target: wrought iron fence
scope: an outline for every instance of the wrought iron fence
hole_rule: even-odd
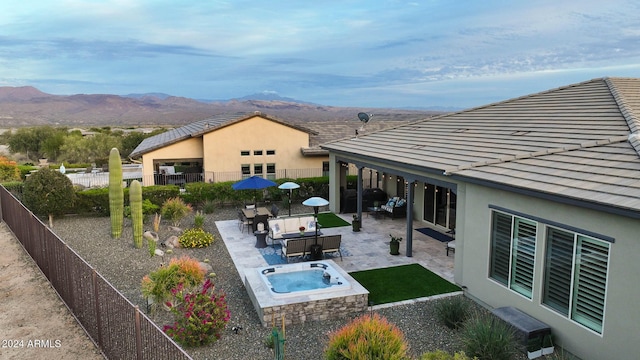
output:
[[[108,359],[191,359],[191,357],[142,312],[116,289],[62,240],[25,207],[9,192],[0,185],[0,213],[1,217],[42,271],[81,326]]]

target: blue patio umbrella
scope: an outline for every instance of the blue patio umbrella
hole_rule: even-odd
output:
[[[265,179],[259,176],[254,175],[250,177],[233,184],[232,187],[235,190],[253,190],[262,189],[273,186],[276,186],[277,184],[271,180]]]
[[[270,180],[261,177],[255,175],[250,177],[233,184],[232,185],[233,190],[257,190],[266,188],[277,185],[276,183]],[[254,193],[254,204],[255,202],[255,191]]]

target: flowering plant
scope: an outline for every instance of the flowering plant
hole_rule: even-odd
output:
[[[179,302],[175,305],[168,303],[167,304],[171,309],[175,316],[176,320],[173,325],[165,325],[162,330],[181,344],[187,346],[199,346],[208,344],[215,341],[220,338],[225,327],[230,318],[230,314],[224,294],[215,292],[215,286],[208,278],[203,285],[201,290],[193,292],[186,291],[181,284],[171,291],[178,298]]]
[[[306,228],[304,226],[300,226],[299,228],[300,232],[304,232]]]

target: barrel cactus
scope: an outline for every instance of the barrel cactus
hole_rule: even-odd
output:
[[[117,148],[112,148],[109,157],[109,201],[111,225],[111,234],[112,238],[120,238],[122,232],[124,212],[124,193],[122,185],[122,165],[120,155]]]
[[[129,198],[131,211],[131,215],[133,234],[134,244],[136,248],[141,248],[143,240],[143,221],[142,198],[142,186],[138,180],[134,180],[130,185],[129,194]]]

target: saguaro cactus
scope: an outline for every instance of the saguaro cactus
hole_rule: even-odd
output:
[[[129,193],[129,197],[131,212],[133,235],[134,244],[136,248],[141,248],[143,240],[143,221],[142,198],[142,186],[138,180],[134,180],[130,186]]]
[[[122,185],[122,165],[120,155],[117,148],[112,148],[109,157],[109,201],[111,225],[111,234],[112,238],[120,238],[122,231],[124,212],[124,193]]]

